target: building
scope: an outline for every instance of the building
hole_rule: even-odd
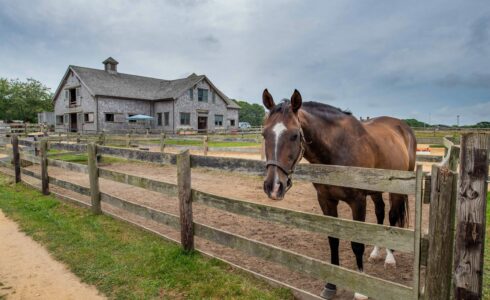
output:
[[[37,113],[37,116],[38,124],[53,126],[55,125],[55,116],[54,112],[42,111],[44,112],[41,112]]]
[[[173,80],[167,80],[120,73],[117,69],[118,62],[110,57],[103,62],[104,70],[75,66],[69,66],[62,79],[53,97],[56,122],[56,131],[87,132],[116,132],[149,128],[153,130],[176,133],[180,131],[192,130],[211,131],[222,129],[237,128],[239,106],[224,94],[204,75],[193,74],[185,78]],[[149,115],[155,118],[151,122],[129,121],[126,118],[137,114]]]

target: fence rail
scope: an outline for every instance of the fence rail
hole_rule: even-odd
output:
[[[90,188],[48,176],[44,177],[20,166],[20,159],[36,163],[43,162],[38,157],[25,153],[19,154],[19,147],[13,149],[15,169],[19,168],[19,173],[34,177],[92,198],[92,208],[96,213],[101,201],[147,219],[181,230],[182,243],[187,250],[193,249],[193,235],[242,251],[247,254],[284,265],[292,270],[302,272],[318,278],[325,279],[340,286],[380,299],[406,299],[411,298],[444,299],[433,292],[451,282],[451,277],[447,272],[437,273],[437,264],[442,264],[444,268],[451,268],[450,259],[437,259],[431,251],[447,243],[444,249],[452,251],[454,244],[448,236],[453,230],[441,229],[442,224],[451,228],[452,209],[456,193],[454,181],[447,185],[442,181],[447,168],[456,170],[459,147],[446,138],[441,141],[449,148],[443,162],[434,168],[431,178],[432,189],[430,195],[431,228],[426,241],[421,236],[421,226],[423,183],[422,169],[419,165],[415,172],[304,164],[298,166],[295,177],[317,183],[369,190],[415,195],[415,223],[414,230],[365,223],[284,209],[215,195],[190,188],[190,168],[203,167],[231,170],[243,170],[250,173],[263,174],[264,163],[259,161],[190,155],[186,152],[176,155],[102,146],[64,143],[50,143],[51,148],[89,153],[89,167],[47,158],[48,165],[90,175]],[[413,254],[413,286],[409,287],[330,264],[325,262],[199,223],[192,220],[192,202],[223,210],[232,213],[295,227],[304,230],[353,241],[381,246]],[[98,191],[98,178],[110,180],[173,196],[178,196],[180,200],[180,217]],[[94,162],[97,154],[113,156],[152,162],[177,164],[178,185],[101,168]],[[420,295],[420,267],[427,260],[428,265],[425,283],[426,293]],[[17,139],[18,145],[36,147],[39,143]],[[458,299],[460,289],[455,292]],[[488,173],[488,164],[486,159],[485,164]]]

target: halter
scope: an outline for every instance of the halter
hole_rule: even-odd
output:
[[[304,134],[302,129],[300,125],[299,133],[300,141],[300,151],[298,156],[295,161],[293,161],[292,165],[288,168],[282,164],[277,160],[267,160],[266,163],[266,169],[270,166],[275,166],[285,173],[286,174],[288,179],[287,184],[286,193],[292,186],[292,176],[294,172],[296,166],[303,157],[305,150],[305,146],[303,145],[307,142],[305,142]]]

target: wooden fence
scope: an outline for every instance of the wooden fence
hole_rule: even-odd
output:
[[[187,149],[202,152],[205,157],[210,153],[220,153],[227,152],[245,154],[260,154],[261,161],[265,159],[265,155],[264,151],[265,147],[263,139],[260,135],[255,138],[242,138],[211,136],[178,136],[162,133],[158,135],[137,135],[131,134],[121,135],[107,134],[103,133],[97,134],[65,133],[49,134],[48,141],[54,142],[85,143],[95,142],[100,145],[105,145],[129,148],[137,148],[141,150],[149,151],[152,145],[158,146],[160,152],[164,153],[166,150],[171,149],[179,151]],[[209,142],[242,142],[257,143],[261,145],[254,147],[210,147]],[[440,162],[442,156],[434,155],[417,155],[417,162]],[[176,145],[170,142],[172,140],[198,142],[202,145]],[[434,138],[438,140],[433,142],[442,145],[447,138]]]
[[[101,202],[171,227],[181,231],[181,242],[186,251],[194,248],[193,237],[197,236],[266,260],[283,265],[294,271],[301,272],[378,299],[448,299],[445,293],[439,293],[442,287],[452,287],[452,280],[457,288],[448,288],[448,293],[463,299],[470,292],[481,295],[481,258],[485,224],[484,218],[467,224],[467,209],[460,208],[456,219],[456,208],[464,204],[465,198],[454,196],[464,187],[456,185],[457,177],[456,170],[459,147],[448,144],[449,150],[443,163],[432,168],[431,187],[426,185],[424,192],[424,175],[420,166],[413,172],[310,164],[298,165],[294,177],[316,183],[379,191],[415,195],[415,221],[414,230],[360,222],[301,212],[238,200],[207,193],[191,188],[191,168],[203,167],[263,174],[265,167],[262,161],[189,155],[188,150],[177,155],[102,146],[94,143],[84,144],[50,143],[49,148],[88,153],[89,161],[88,166],[50,159],[46,157],[47,142],[18,141],[14,136],[13,144],[31,147],[41,146],[41,158],[27,153],[19,154],[19,147],[13,147],[14,174],[20,181],[21,173],[41,179],[43,188],[53,184],[91,197],[91,209],[96,213],[106,213],[101,207]],[[407,286],[388,281],[331,264],[284,249],[195,222],[192,218],[192,206],[193,202],[234,213],[324,234],[342,239],[380,246],[413,254],[413,285]],[[101,192],[98,187],[99,178],[106,179],[174,196],[178,195],[180,206],[179,216],[164,212]],[[178,185],[172,184],[105,169],[97,166],[96,155],[105,155],[152,162],[177,164]],[[477,182],[485,182],[488,171],[487,153],[489,148],[487,135],[466,135],[460,157],[472,163],[461,163],[460,174],[466,174],[470,187]],[[90,175],[90,189],[48,175],[48,165]],[[423,200],[430,203],[430,225],[428,235],[422,239],[421,220]],[[452,275],[453,265],[458,266],[468,259],[466,254],[471,254],[474,268],[466,270],[456,280]],[[41,164],[41,175],[20,167],[20,159]],[[480,183],[477,198],[470,211],[481,209],[485,202],[480,199],[487,196]],[[461,235],[463,240],[454,257],[440,254],[454,252],[453,230],[457,230],[457,242]],[[472,233],[468,228],[477,228],[478,238],[472,238],[473,244],[467,245]],[[420,279],[421,265],[427,265],[424,281]],[[476,179],[473,173],[476,165],[478,170]],[[467,144],[478,145],[468,150]],[[474,244],[480,242],[479,248],[475,250]],[[457,254],[467,248],[465,255]],[[480,140],[486,138],[486,144]],[[425,286],[424,292],[419,288]]]

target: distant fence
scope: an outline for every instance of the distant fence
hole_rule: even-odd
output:
[[[442,164],[433,167],[429,183],[424,185],[424,176],[420,165],[414,172],[312,164],[299,164],[294,177],[316,183],[377,191],[415,195],[415,221],[414,230],[353,221],[274,207],[215,195],[190,188],[191,168],[202,167],[259,174],[263,174],[265,167],[263,161],[189,155],[188,151],[178,154],[151,152],[89,144],[48,143],[50,148],[89,153],[88,166],[54,160],[47,157],[48,141],[35,142],[13,139],[13,158],[16,181],[20,181],[22,174],[41,179],[44,193],[49,193],[49,183],[91,197],[91,208],[96,213],[106,213],[101,207],[101,202],[171,227],[181,231],[181,242],[185,250],[194,249],[193,238],[197,236],[211,241],[284,266],[295,271],[302,272],[378,299],[449,299],[440,295],[451,293],[455,294],[457,299],[463,299],[466,292],[481,292],[481,283],[475,282],[474,278],[482,278],[478,266],[457,278],[453,277],[452,264],[458,266],[468,259],[467,255],[471,255],[471,261],[481,265],[482,245],[477,248],[467,243],[473,233],[466,229],[470,225],[465,215],[475,210],[484,211],[482,207],[487,191],[480,188],[476,196],[480,201],[473,201],[469,211],[458,207],[468,206],[466,197],[475,197],[472,193],[461,194],[461,189],[469,187],[481,187],[480,182],[487,180],[489,140],[487,135],[464,135],[461,150],[460,178],[468,181],[467,185],[456,185],[459,147],[447,140],[448,152]],[[347,240],[376,245],[413,254],[413,286],[403,285],[364,274],[215,228],[192,220],[192,201],[233,213],[287,225]],[[99,178],[115,181],[178,197],[180,205],[180,215],[175,215],[100,192],[98,185]],[[98,154],[152,162],[177,164],[177,185],[114,171],[99,167],[95,161]],[[90,188],[48,176],[48,165],[90,175]],[[428,236],[423,239],[421,229],[422,202],[430,202],[430,223]],[[41,175],[21,167],[21,160],[41,164]],[[20,151],[17,145],[40,149],[40,158]],[[485,219],[480,218],[472,223],[478,225],[478,238],[484,237]],[[422,265],[427,265],[424,281],[420,279]],[[482,170],[474,174],[475,163]],[[450,288],[451,280],[456,282],[456,289]],[[458,231],[456,241],[452,238],[454,230]],[[449,288],[441,293],[441,287]],[[11,164],[2,163],[11,169]]]

